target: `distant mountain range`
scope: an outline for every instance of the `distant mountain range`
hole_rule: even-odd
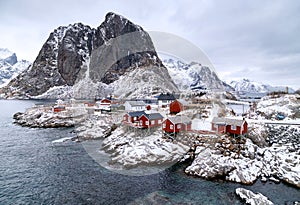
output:
[[[241,93],[241,94],[246,93],[268,93],[276,91],[281,91],[285,92],[286,91],[286,87],[282,86],[273,86],[266,84],[261,83],[249,80],[250,79],[243,79],[239,81],[232,81],[228,84],[233,87],[235,91]],[[293,93],[295,91],[291,88],[287,88],[289,93]]]
[[[111,12],[106,15],[103,23],[95,29],[81,23],[77,23],[72,25],[59,27],[52,32],[42,47],[37,57],[30,68],[25,70],[15,78],[6,86],[0,89],[1,96],[5,98],[90,98],[101,97],[111,94],[121,97],[132,98],[158,94],[162,92],[178,92],[178,89],[172,80],[167,70],[158,57],[149,34],[143,30],[140,26],[136,25],[124,17]]]
[[[232,93],[236,95],[253,95],[262,96],[274,91],[286,91],[286,87],[282,86],[273,86],[249,80],[250,79],[243,79],[239,81],[232,81],[229,83],[224,82],[217,76],[215,72],[208,67],[203,66],[199,63],[192,62],[188,64],[181,61],[182,60],[175,59],[171,57],[169,58],[165,57],[163,63],[167,68],[169,72],[171,77],[175,83],[181,91],[186,91],[209,90],[221,90],[226,91]],[[288,88],[288,92],[292,93],[295,91],[291,88]]]
[[[15,77],[24,70],[29,67],[31,63],[28,61],[24,60],[20,60],[18,61],[16,54],[5,48],[0,48],[0,86],[3,86],[8,83],[11,79]]]

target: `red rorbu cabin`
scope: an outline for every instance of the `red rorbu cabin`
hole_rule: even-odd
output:
[[[132,127],[143,128],[150,128],[154,127],[161,126],[161,125],[163,121],[163,116],[159,113],[154,113],[148,114],[143,111],[139,111],[135,112],[130,112],[124,115],[123,122],[123,123],[128,125]]]
[[[247,133],[248,131],[248,124],[244,119],[240,120],[241,119],[234,119],[224,118],[214,117],[212,123],[212,130],[217,132],[220,133],[227,133],[235,135],[243,135]]]
[[[177,116],[173,117],[170,117],[166,119],[163,123],[163,131],[167,132],[168,133],[177,133],[181,131],[190,131],[191,129],[191,121],[188,117],[184,116]]]
[[[143,114],[140,118],[140,124],[139,124],[141,128],[149,128],[154,127],[161,126],[161,125],[163,121],[163,116],[159,113],[152,113],[150,114]]]
[[[56,113],[66,110],[65,106],[54,106],[53,111],[54,112]]]
[[[177,100],[176,100],[170,103],[170,114],[176,114],[181,112],[182,110],[183,112],[184,107],[182,103]]]

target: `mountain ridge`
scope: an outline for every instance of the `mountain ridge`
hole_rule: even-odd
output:
[[[48,38],[42,47],[37,57],[32,66],[23,72],[9,83],[9,85],[1,89],[2,96],[6,98],[36,98],[41,96],[48,98],[45,94],[49,91],[53,93],[52,97],[55,97],[55,88],[59,88],[61,92],[68,91],[65,96],[87,98],[92,97],[87,93],[92,93],[98,97],[104,96],[108,92],[113,92],[120,77],[137,69],[145,70],[155,68],[162,72],[150,72],[159,79],[164,79],[164,81],[169,82],[165,87],[161,87],[157,92],[171,92],[178,91],[176,86],[170,77],[157,54],[149,34],[139,26],[133,23],[124,17],[114,13],[110,12],[105,17],[105,21],[95,28],[79,23],[71,24],[67,26],[61,26],[51,32]],[[85,86],[81,89],[88,89],[85,96],[77,94],[75,90],[80,90],[79,85]],[[133,86],[128,86],[127,97],[130,93],[134,93],[137,88]],[[144,84],[150,88],[154,82],[153,87],[157,87],[156,82],[152,80],[152,84],[148,83]],[[127,83],[131,81],[129,78]],[[121,86],[126,88],[126,85]]]
[[[0,85],[1,87],[5,86],[8,82],[21,72],[27,68],[31,63],[29,61],[25,60],[18,60],[16,53],[13,52],[6,48],[0,48]]]

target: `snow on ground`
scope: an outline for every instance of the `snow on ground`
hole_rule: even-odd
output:
[[[38,105],[40,106],[35,106],[26,110],[24,113],[16,113],[14,116],[15,122],[23,126],[34,127],[48,128],[55,127],[69,127],[77,125],[79,123],[84,120],[87,114],[87,110],[82,106],[66,107],[66,110],[57,113],[53,112],[53,107],[51,106],[44,106]]]
[[[195,158],[191,165],[186,168],[185,172],[188,174],[194,175],[209,179],[221,177],[229,181],[237,182],[245,184],[252,184],[260,177],[271,180],[278,181],[282,180],[295,186],[300,187],[300,167],[299,138],[300,128],[297,126],[289,126],[275,125],[268,129],[265,128],[263,124],[254,124],[255,130],[251,135],[265,135],[263,136],[259,136],[257,140],[261,143],[259,147],[252,142],[249,138],[246,138],[245,143],[237,141],[235,138],[227,137],[223,137],[219,138],[218,142],[210,144],[205,144],[201,146],[197,146],[195,153]],[[264,143],[260,142],[265,139]],[[266,145],[271,142],[270,146]]]
[[[236,194],[242,199],[246,201],[247,204],[254,205],[273,205],[273,203],[265,196],[260,193],[256,193],[256,194],[249,190],[242,188],[237,188],[236,190]]]
[[[175,140],[173,141],[167,140],[162,138],[161,132],[157,130],[147,134],[147,130],[142,131],[138,129],[136,132],[126,131],[126,128],[120,127],[112,133],[112,135],[107,138],[103,141],[103,148],[106,152],[111,153],[112,158],[111,161],[112,164],[116,163],[121,164],[126,168],[131,168],[136,167],[140,165],[157,165],[175,163],[179,161],[187,152],[189,149],[189,147]]]
[[[300,112],[299,114],[300,106],[300,101],[298,100],[296,95],[283,95],[281,96],[274,96],[276,97],[268,96],[264,97],[258,102],[257,107],[257,111],[263,114],[266,118],[271,119],[275,119],[277,114],[280,113],[284,114],[288,120],[289,119],[300,118]]]

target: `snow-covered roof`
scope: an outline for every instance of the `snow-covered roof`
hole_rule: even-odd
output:
[[[158,100],[175,100],[175,98],[173,94],[168,93],[166,94],[161,94],[158,96]]]
[[[145,118],[146,117],[150,120],[163,119],[163,116],[159,113],[152,113],[148,114],[145,114]]]
[[[146,104],[142,101],[127,101],[127,103],[129,103],[132,107],[141,106],[146,106]]]
[[[191,123],[191,119],[186,116],[174,116],[176,117],[171,117],[167,118],[174,124],[178,124],[181,123],[185,124],[189,124]]]
[[[147,114],[143,111],[137,111],[135,112],[129,112],[128,115],[132,117],[136,117],[144,115],[145,115]]]
[[[179,101],[183,106],[187,106],[189,104],[186,100],[182,99],[177,99],[177,101]]]
[[[217,124],[231,125],[242,126],[245,121],[246,120],[240,119],[236,119],[226,118],[214,117],[212,121],[212,123]]]

